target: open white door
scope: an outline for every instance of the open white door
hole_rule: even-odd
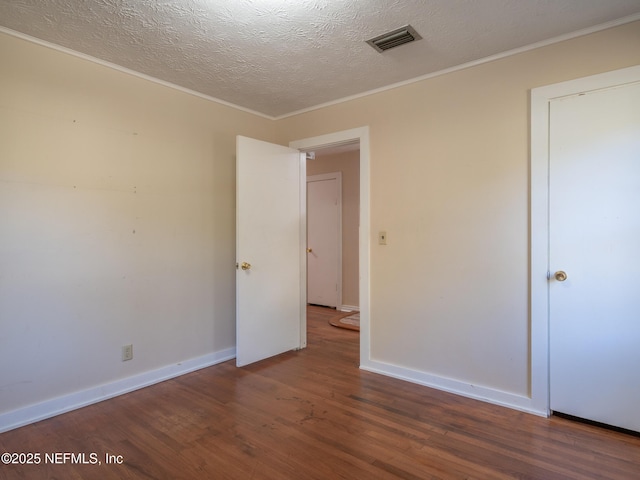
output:
[[[237,257],[236,288],[236,365],[243,366],[288,351],[303,347],[305,343],[301,326],[306,325],[305,294],[306,268],[304,264],[305,201],[301,191],[302,179],[305,175],[305,157],[299,151],[283,146],[238,136],[236,148],[236,253]]]

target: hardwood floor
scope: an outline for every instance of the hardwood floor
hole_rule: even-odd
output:
[[[640,437],[557,418],[546,419],[358,370],[358,332],[331,327],[326,320],[336,312],[318,307],[309,307],[308,349],[289,353],[243,368],[236,368],[233,361],[217,365],[119,397],[0,435],[0,452],[40,452],[40,465],[0,465],[0,479],[293,479],[588,479],[640,479]],[[75,464],[61,456],[48,458],[58,463],[45,462],[45,452],[85,453],[87,463],[97,459],[102,464]],[[105,463],[107,453],[114,462],[121,456],[122,463]]]

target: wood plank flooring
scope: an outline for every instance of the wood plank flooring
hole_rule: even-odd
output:
[[[39,465],[0,465],[0,479],[434,479],[640,479],[640,437],[554,417],[546,419],[358,370],[358,332],[331,327],[326,320],[336,312],[319,307],[309,307],[308,349],[292,352],[240,369],[231,361],[0,435],[0,452],[37,452],[43,456]],[[85,453],[88,463],[97,458],[102,464],[86,464],[45,462],[45,452]],[[105,463],[107,453],[116,461],[120,455],[123,463]]]

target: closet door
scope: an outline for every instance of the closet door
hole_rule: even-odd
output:
[[[640,83],[592,91],[553,100],[550,106],[549,262],[550,340],[550,406],[552,410],[640,432],[640,313]]]

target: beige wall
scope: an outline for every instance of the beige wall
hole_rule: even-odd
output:
[[[234,218],[235,134],[282,143],[369,124],[371,140],[371,357],[381,363],[524,396],[529,392],[528,215],[529,92],[531,88],[640,63],[640,22],[630,24],[275,122],[214,103],[0,33],[0,415],[28,405],[126,379],[192,359],[210,360],[234,348]],[[120,362],[120,346],[134,343],[134,361]],[[388,231],[388,246],[377,246],[376,231]]]
[[[315,175],[325,173],[342,172],[342,302],[343,306],[355,307],[359,306],[359,284],[358,280],[359,274],[358,252],[359,214],[359,151],[354,151],[324,155],[321,150],[316,153],[316,159],[307,161],[307,175]]]
[[[273,140],[274,121],[248,114],[62,53],[2,34],[0,43],[0,413],[200,357],[207,361],[235,347],[235,134]],[[134,343],[134,361],[121,362],[121,345]]]
[[[528,396],[530,387],[528,186],[529,182],[529,89],[640,63],[640,23],[636,22],[344,103],[278,121],[281,143],[366,125],[370,126],[371,170],[371,359],[386,365],[511,394]],[[388,231],[388,246],[377,245],[376,231]]]

